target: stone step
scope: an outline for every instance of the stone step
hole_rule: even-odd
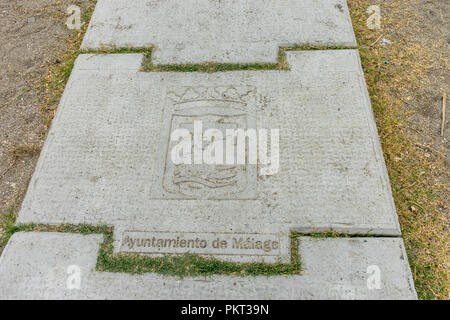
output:
[[[171,233],[177,238],[188,232],[194,238],[198,232],[222,235],[241,234],[246,238],[252,234],[258,234],[280,244],[278,256],[261,255],[264,261],[289,260],[289,234],[293,231],[306,233],[333,229],[338,232],[398,236],[400,231],[374,122],[356,49],[327,51],[287,52],[287,58],[292,69],[288,71],[239,71],[210,74],[196,73],[159,73],[138,71],[143,54],[107,55],[81,55],[77,60],[19,214],[18,223],[30,223],[112,225],[117,232],[115,248],[122,248],[128,232]],[[225,169],[234,174],[233,186],[179,184],[176,180],[179,174],[171,156],[174,145],[169,136],[175,129],[192,126],[193,121],[204,121],[205,125],[232,128],[279,130],[279,162],[273,175],[263,175],[263,169],[272,165],[247,164]],[[220,166],[194,165],[197,171],[182,173],[194,184],[205,176],[224,174]],[[238,255],[234,252],[224,252],[228,257],[240,261],[260,259],[260,255]]]
[[[222,1],[200,0],[169,0],[165,1],[133,0],[99,0],[82,45],[82,49],[97,49],[103,47],[130,47],[157,46],[153,58],[155,64],[173,64],[206,62],[210,61],[232,63],[276,62],[280,46],[298,45],[357,46],[345,0],[281,0]]]
[[[397,238],[332,238],[318,239],[307,237],[300,238],[299,248],[304,270],[302,275],[292,276],[260,277],[222,276],[177,278],[154,274],[133,275],[121,273],[99,272],[95,270],[99,246],[103,239],[102,235],[90,235],[86,236],[75,234],[19,232],[12,237],[0,259],[0,299],[416,299],[416,296],[402,240]]]

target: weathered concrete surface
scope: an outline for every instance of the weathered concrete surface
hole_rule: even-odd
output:
[[[95,235],[87,236],[68,234],[46,233],[18,233],[13,236],[0,259],[0,299],[416,299],[416,296],[402,240],[393,238],[360,238],[356,239],[334,238],[322,239],[300,238],[300,250],[304,266],[304,274],[297,276],[261,277],[240,277],[220,276],[178,279],[154,274],[136,275],[95,272],[97,253],[103,237]],[[73,265],[78,266],[81,273],[80,289],[68,289],[67,284],[74,269],[67,269]],[[372,280],[374,267],[379,269],[380,285],[378,290],[376,284]]]
[[[254,0],[250,1],[178,0],[159,1],[155,0],[99,0],[82,45],[82,49],[96,49],[103,46],[110,47],[138,47],[156,45],[158,49],[153,53],[154,64],[194,63],[211,61],[233,63],[276,62],[279,46],[302,44],[341,46],[356,46],[350,18],[345,0]]]
[[[353,50],[287,52],[292,71],[244,71],[209,74],[193,73],[145,73],[137,71],[143,56],[139,54],[113,55],[80,55],[62,99],[18,218],[18,223],[70,223],[107,224],[116,227],[116,250],[123,246],[125,232],[148,232],[197,233],[277,234],[281,241],[280,258],[289,260],[289,233],[293,230],[307,232],[328,229],[351,233],[371,233],[381,235],[401,235],[357,51]],[[170,128],[174,122],[174,99],[187,99],[192,107],[201,106],[204,98],[215,92],[235,93],[235,100],[244,99],[243,94],[250,86],[254,96],[245,106],[247,122],[259,128],[280,129],[280,172],[270,176],[262,176],[250,164],[243,169],[251,173],[241,179],[246,183],[231,193],[217,194],[217,188],[207,197],[166,188],[164,184],[175,177],[167,167],[171,160],[167,156]],[[233,259],[243,261],[256,258],[232,251]],[[273,257],[256,257],[270,262]],[[219,96],[215,101],[230,100]]]

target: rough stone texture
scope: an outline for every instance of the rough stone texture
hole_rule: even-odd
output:
[[[151,0],[99,0],[82,45],[82,49],[96,49],[102,47],[123,47],[127,46],[138,47],[156,45],[158,49],[154,52],[153,59],[155,64],[191,63],[212,61],[233,63],[258,62],[276,62],[279,47],[295,44],[304,44],[342,46],[357,46],[345,0],[254,0],[250,1],[176,0],[161,1]]]
[[[371,233],[381,235],[401,235],[361,68],[356,50],[332,51],[287,52],[287,57],[293,71],[241,71],[210,74],[192,73],[145,73],[137,71],[142,58],[142,54],[110,55],[81,55],[78,59],[57,113],[18,218],[18,223],[70,223],[107,224],[116,227],[116,249],[120,247],[124,231],[172,232],[243,233],[279,234],[282,241],[280,254],[283,260],[289,260],[289,234],[292,230],[307,232],[332,229],[350,233]],[[247,122],[261,128],[280,130],[280,170],[275,175],[262,176],[250,165],[244,166],[246,170],[254,172],[245,178],[245,187],[217,197],[216,190],[207,197],[200,197],[175,189],[159,194],[165,180],[175,179],[170,170],[165,169],[170,161],[167,157],[170,124],[173,119],[173,99],[188,100],[193,109],[202,110],[202,99],[211,94],[220,94],[216,103],[233,100],[238,104],[249,86],[256,94],[247,107]]]
[[[95,271],[97,252],[103,237],[96,235],[86,236],[70,234],[44,233],[18,233],[13,236],[0,259],[0,299],[417,299],[414,288],[402,240],[394,238],[366,238],[350,239],[340,238],[314,239],[305,237],[300,239],[300,250],[304,266],[304,274],[297,276],[259,277],[240,277],[218,276],[181,279],[153,274],[133,275],[114,273],[102,273]],[[67,270],[72,265],[79,266],[81,273],[81,285],[79,290],[67,290],[67,282],[70,276]],[[381,283],[380,289],[368,289],[367,282],[373,274],[369,266],[379,266]]]

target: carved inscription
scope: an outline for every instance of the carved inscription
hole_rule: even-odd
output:
[[[136,232],[130,231],[124,233],[122,238],[120,251],[125,252],[163,254],[181,254],[189,252],[192,253],[210,255],[240,255],[263,256],[280,256],[280,241],[278,235],[274,234],[238,234],[216,233],[190,233],[158,232]]]

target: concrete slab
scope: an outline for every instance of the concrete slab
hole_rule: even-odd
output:
[[[300,251],[304,265],[304,274],[296,276],[262,277],[239,277],[221,276],[190,278],[182,279],[153,274],[135,275],[112,273],[103,273],[95,271],[97,252],[103,236],[92,235],[88,236],[72,234],[42,233],[17,233],[11,239],[0,259],[0,299],[413,299],[417,298],[414,288],[402,240],[394,238],[364,238],[352,239],[340,238],[314,239],[305,237],[300,239]],[[73,278],[80,275],[79,282]]]
[[[229,234],[243,235],[244,240],[256,233],[280,244],[279,255],[249,255],[232,248],[222,252],[224,258],[239,261],[289,261],[289,235],[291,231],[310,232],[332,229],[349,233],[369,233],[380,235],[401,235],[357,51],[353,50],[287,52],[292,71],[239,71],[210,74],[194,73],[142,73],[138,69],[142,54],[108,55],[81,55],[78,59],[62,99],[18,218],[18,223],[85,223],[94,225],[105,224],[114,226],[116,231],[115,251],[124,248],[130,232],[171,233],[175,239],[187,233],[196,240],[196,233],[208,234],[198,238],[211,243],[217,236],[226,240]],[[272,175],[261,175],[262,164],[237,166],[234,185],[197,186],[193,182],[212,174],[222,174],[221,166],[201,165],[199,171],[189,177],[192,184],[174,183],[180,177],[172,166],[169,154],[170,132],[182,123],[189,124],[199,118],[210,122],[211,112],[228,121],[215,121],[219,125],[243,123],[247,128],[279,129],[279,171]],[[183,121],[179,121],[178,110],[183,110]],[[239,111],[239,116],[230,115],[231,109]]]
[[[333,229],[339,232],[399,236],[400,230],[357,50],[286,52],[291,71],[239,71],[210,74],[140,72],[143,54],[81,55],[76,62],[18,217],[18,223],[110,225],[114,227],[114,253],[131,252],[156,256],[189,252],[237,262],[290,262],[292,231],[307,233]],[[296,276],[252,277],[211,276],[179,279],[155,274],[135,275],[95,271],[95,266],[102,235],[15,233],[0,258],[0,299],[389,299],[417,299],[402,240],[398,238],[300,238],[299,248],[305,273]],[[82,48],[156,46],[152,61],[157,64],[196,63],[209,61],[232,63],[276,62],[279,48],[297,44],[344,46],[356,45],[345,0],[294,0],[222,1],[203,0],[169,1],[135,0],[99,0]],[[237,129],[247,131],[249,144],[240,151],[233,150],[247,141],[238,137]]]
[[[110,47],[138,47],[156,45],[158,49],[154,52],[153,59],[155,64],[197,63],[210,61],[231,63],[276,62],[279,47],[297,44],[304,44],[338,46],[357,46],[345,0],[253,0],[249,1],[179,0],[160,1],[156,0],[99,0],[82,45],[82,49],[97,49],[103,46]]]

